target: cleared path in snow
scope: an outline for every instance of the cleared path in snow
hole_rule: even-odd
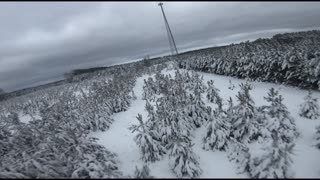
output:
[[[131,132],[128,128],[133,124],[137,124],[136,117],[138,113],[144,115],[144,106],[145,102],[142,99],[142,95],[143,79],[149,76],[145,76],[138,78],[135,86],[133,90],[138,98],[134,101],[133,101],[129,109],[124,112],[116,113],[113,115],[114,121],[110,128],[105,132],[101,132],[93,133],[92,136],[99,138],[99,143],[103,145],[109,150],[117,154],[120,161],[119,167],[122,172],[126,175],[133,175],[135,170],[135,166],[141,164],[142,162],[140,159],[140,151],[133,139],[135,134]]]

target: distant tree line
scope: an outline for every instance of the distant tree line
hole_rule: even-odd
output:
[[[278,34],[269,39],[258,39],[252,42],[249,41],[222,47],[211,48],[180,54],[174,58],[179,62],[179,67],[183,68],[212,73],[240,78],[291,85],[309,89],[320,89],[320,31],[316,30],[312,31]]]
[[[4,100],[5,98],[5,91],[4,90],[0,88],[0,101]]]

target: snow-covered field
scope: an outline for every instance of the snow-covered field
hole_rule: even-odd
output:
[[[293,166],[293,170],[296,178],[302,177],[307,178],[311,178],[320,177],[320,169],[318,165],[320,161],[320,150],[313,146],[315,131],[315,127],[320,124],[320,119],[316,120],[310,120],[299,116],[299,105],[303,102],[303,98],[307,95],[307,91],[292,87],[284,86],[271,83],[255,82],[251,82],[254,88],[251,92],[255,105],[259,106],[268,104],[263,97],[267,95],[268,90],[273,87],[278,90],[280,94],[284,97],[284,102],[288,109],[291,115],[295,119],[298,130],[301,134],[296,143]],[[90,135],[99,138],[99,143],[103,145],[109,150],[118,154],[120,165],[120,170],[126,175],[133,175],[135,170],[135,166],[141,167],[143,163],[140,159],[140,151],[137,145],[133,140],[135,133],[131,133],[128,128],[133,124],[137,124],[136,116],[140,113],[145,120],[147,117],[147,113],[144,108],[146,102],[142,100],[143,84],[143,80],[149,77],[147,74],[137,79],[136,86],[133,88],[137,98],[128,110],[124,112],[117,113],[112,117],[116,120],[106,132],[99,132],[93,133]],[[212,151],[206,151],[202,149],[201,139],[204,132],[204,127],[196,130],[193,140],[194,145],[193,150],[200,158],[199,162],[203,172],[199,178],[246,178],[246,174],[238,174],[234,163],[229,161],[226,152]],[[214,84],[220,91],[220,95],[226,104],[226,100],[231,96],[234,100],[239,88],[238,84],[247,81],[234,78],[205,73],[200,73],[203,77],[205,81],[214,80]],[[160,178],[165,178],[176,177],[170,168],[168,159],[166,157],[160,161],[149,164],[150,171],[150,175]],[[229,79],[235,86],[234,90],[229,89]],[[313,92],[313,96],[320,99],[320,92]],[[173,70],[168,71],[164,70],[163,73],[175,75]]]

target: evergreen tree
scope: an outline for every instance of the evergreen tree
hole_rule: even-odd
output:
[[[316,128],[315,141],[315,145],[319,150],[320,148],[320,126],[317,126]]]
[[[264,107],[258,107],[255,114],[255,118],[256,120],[251,123],[253,123],[252,125],[256,128],[252,128],[250,134],[251,134],[250,141],[256,141],[256,140],[260,143],[264,143],[264,140],[269,138],[270,136],[271,138],[270,132],[267,127],[270,120],[270,117],[268,116],[266,111]]]
[[[148,129],[151,130],[157,130],[157,125],[156,118],[157,120],[155,109],[154,111],[154,106],[150,104],[151,103],[147,100],[146,99],[145,109],[148,113],[148,120],[145,122]]]
[[[134,101],[135,99],[136,101],[137,97],[135,94],[133,90],[131,90],[131,96]]]
[[[300,105],[300,111],[299,115],[306,118],[311,119],[316,119],[320,117],[320,110],[318,105],[317,98],[313,98],[312,96],[312,92],[310,91],[308,91],[308,95],[304,98],[305,102],[304,103]]]
[[[230,133],[230,125],[226,118],[226,117],[222,111],[216,110],[218,111],[214,112],[207,124],[206,127],[207,130],[205,135],[203,138],[203,149],[208,150],[215,150],[213,149],[222,150],[226,150],[228,140]]]
[[[2,167],[4,164],[1,163],[2,162],[2,158],[4,158],[5,154],[9,152],[12,148],[12,144],[10,142],[11,136],[12,138],[12,134],[8,129],[8,125],[0,125],[0,167]]]
[[[157,129],[161,139],[161,141],[163,145],[167,145],[171,142],[174,137],[184,135],[191,135],[191,130],[195,128],[193,124],[193,121],[188,115],[184,109],[178,108],[176,103],[176,99],[171,96],[166,96],[158,99],[156,106],[157,106],[156,115],[156,121],[155,119]]]
[[[231,161],[236,163],[237,165],[237,169],[239,172],[240,173],[248,173],[249,171],[249,163],[251,156],[249,149],[246,145],[242,143],[231,137],[230,138],[230,142],[228,145],[228,159]]]
[[[241,89],[238,93],[237,97],[239,104],[233,107],[231,112],[234,113],[228,116],[231,118],[232,129],[231,130],[231,137],[235,138],[236,139],[240,142],[247,142],[249,141],[251,136],[253,135],[250,133],[256,131],[252,129],[256,128],[253,123],[256,119],[255,118],[255,112],[256,110],[254,106],[254,102],[251,97],[249,93],[249,92],[252,88],[252,86],[248,84],[240,84]]]
[[[142,115],[138,113],[137,120],[139,121],[139,125],[133,125],[129,128],[132,132],[138,131],[138,133],[135,137],[134,139],[137,144],[139,147],[142,153],[142,155],[141,159],[146,162],[149,161],[153,162],[161,159],[161,158],[165,153],[165,149],[161,144],[160,139],[155,139],[154,135],[158,132],[154,131],[150,131],[145,125],[142,119]]]
[[[95,96],[90,95],[88,96],[83,98],[81,102],[79,102],[79,107],[80,105],[81,112],[77,112],[78,115],[75,118],[79,119],[82,123],[83,128],[94,131],[94,132],[100,130],[100,131],[104,131],[108,129],[114,121],[111,117],[112,113],[108,104],[103,102],[99,102],[95,97]]]
[[[292,178],[293,176],[291,168],[292,160],[292,156],[294,145],[293,143],[282,142],[281,138],[275,129],[272,133],[272,144],[265,143],[265,147],[262,148],[263,154],[252,158],[250,162],[250,169],[249,171],[252,178]]]
[[[153,176],[150,176],[150,170],[149,168],[145,163],[141,169],[136,168],[138,167],[136,166],[134,178],[141,179],[149,178],[153,178]]]
[[[207,82],[208,86],[207,92],[207,96],[206,96],[208,100],[212,103],[216,103],[218,105],[219,109],[222,109],[222,99],[219,94],[219,92],[220,90],[214,87],[214,82],[215,81],[211,80]]]
[[[192,71],[189,83],[188,82],[187,88],[193,92],[196,97],[201,96],[201,94],[205,92],[206,88],[205,84],[203,82],[203,76],[201,76],[197,73],[193,71]]]
[[[144,79],[143,92],[143,100],[155,101],[153,100],[155,100],[155,96],[154,96],[157,92],[158,91],[156,85],[156,84],[153,80],[153,78],[149,77],[148,80]]]
[[[177,122],[171,118],[173,108],[170,104],[166,97],[162,97],[157,100],[156,108],[157,106],[156,115],[157,129],[163,145],[167,145],[171,141],[174,136],[179,136],[181,132]]]
[[[199,158],[197,155],[195,155],[191,148],[192,148],[191,141],[187,136],[182,136],[178,137],[175,137],[172,142],[169,146],[170,152],[169,156],[170,158],[170,164],[173,171],[179,178],[186,176],[189,177],[198,177],[202,172],[198,162]]]
[[[265,100],[270,103],[270,105],[265,107],[271,120],[269,121],[269,125],[267,125],[270,132],[276,128],[277,132],[278,131],[281,138],[284,142],[289,143],[293,142],[299,135],[299,134],[296,128],[296,125],[293,118],[290,115],[288,111],[286,106],[283,103],[283,97],[273,88],[271,88],[269,92],[267,97],[264,97]],[[278,125],[273,125],[279,123],[279,128],[278,127]]]
[[[207,107],[206,107],[204,102],[202,101],[201,96],[193,96],[191,93],[189,96],[189,104],[187,107],[188,114],[193,120],[194,126],[198,128],[199,127],[205,123],[209,118],[208,112],[207,111]]]
[[[227,101],[228,104],[227,115],[233,115],[234,113],[234,106],[233,101],[231,97],[229,97],[229,99]]]
[[[21,122],[20,121],[18,113],[14,112],[10,112],[7,118],[10,122],[11,123],[15,125],[17,125]]]
[[[230,79],[229,80],[229,85],[228,89],[233,90],[235,89],[235,85],[233,84],[232,83]]]

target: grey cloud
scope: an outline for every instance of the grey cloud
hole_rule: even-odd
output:
[[[81,3],[65,2],[5,2],[0,5],[0,20],[1,24],[0,35],[0,87],[8,91],[23,88],[28,86],[62,78],[64,73],[75,68],[82,68],[109,65],[143,57],[148,54],[152,55],[169,53],[167,37],[161,12],[156,2],[85,2]],[[165,2],[164,8],[176,41],[179,51],[205,46],[212,46],[265,36],[270,36],[279,32],[320,27],[318,20],[320,16],[320,4],[315,2],[202,2]]]

